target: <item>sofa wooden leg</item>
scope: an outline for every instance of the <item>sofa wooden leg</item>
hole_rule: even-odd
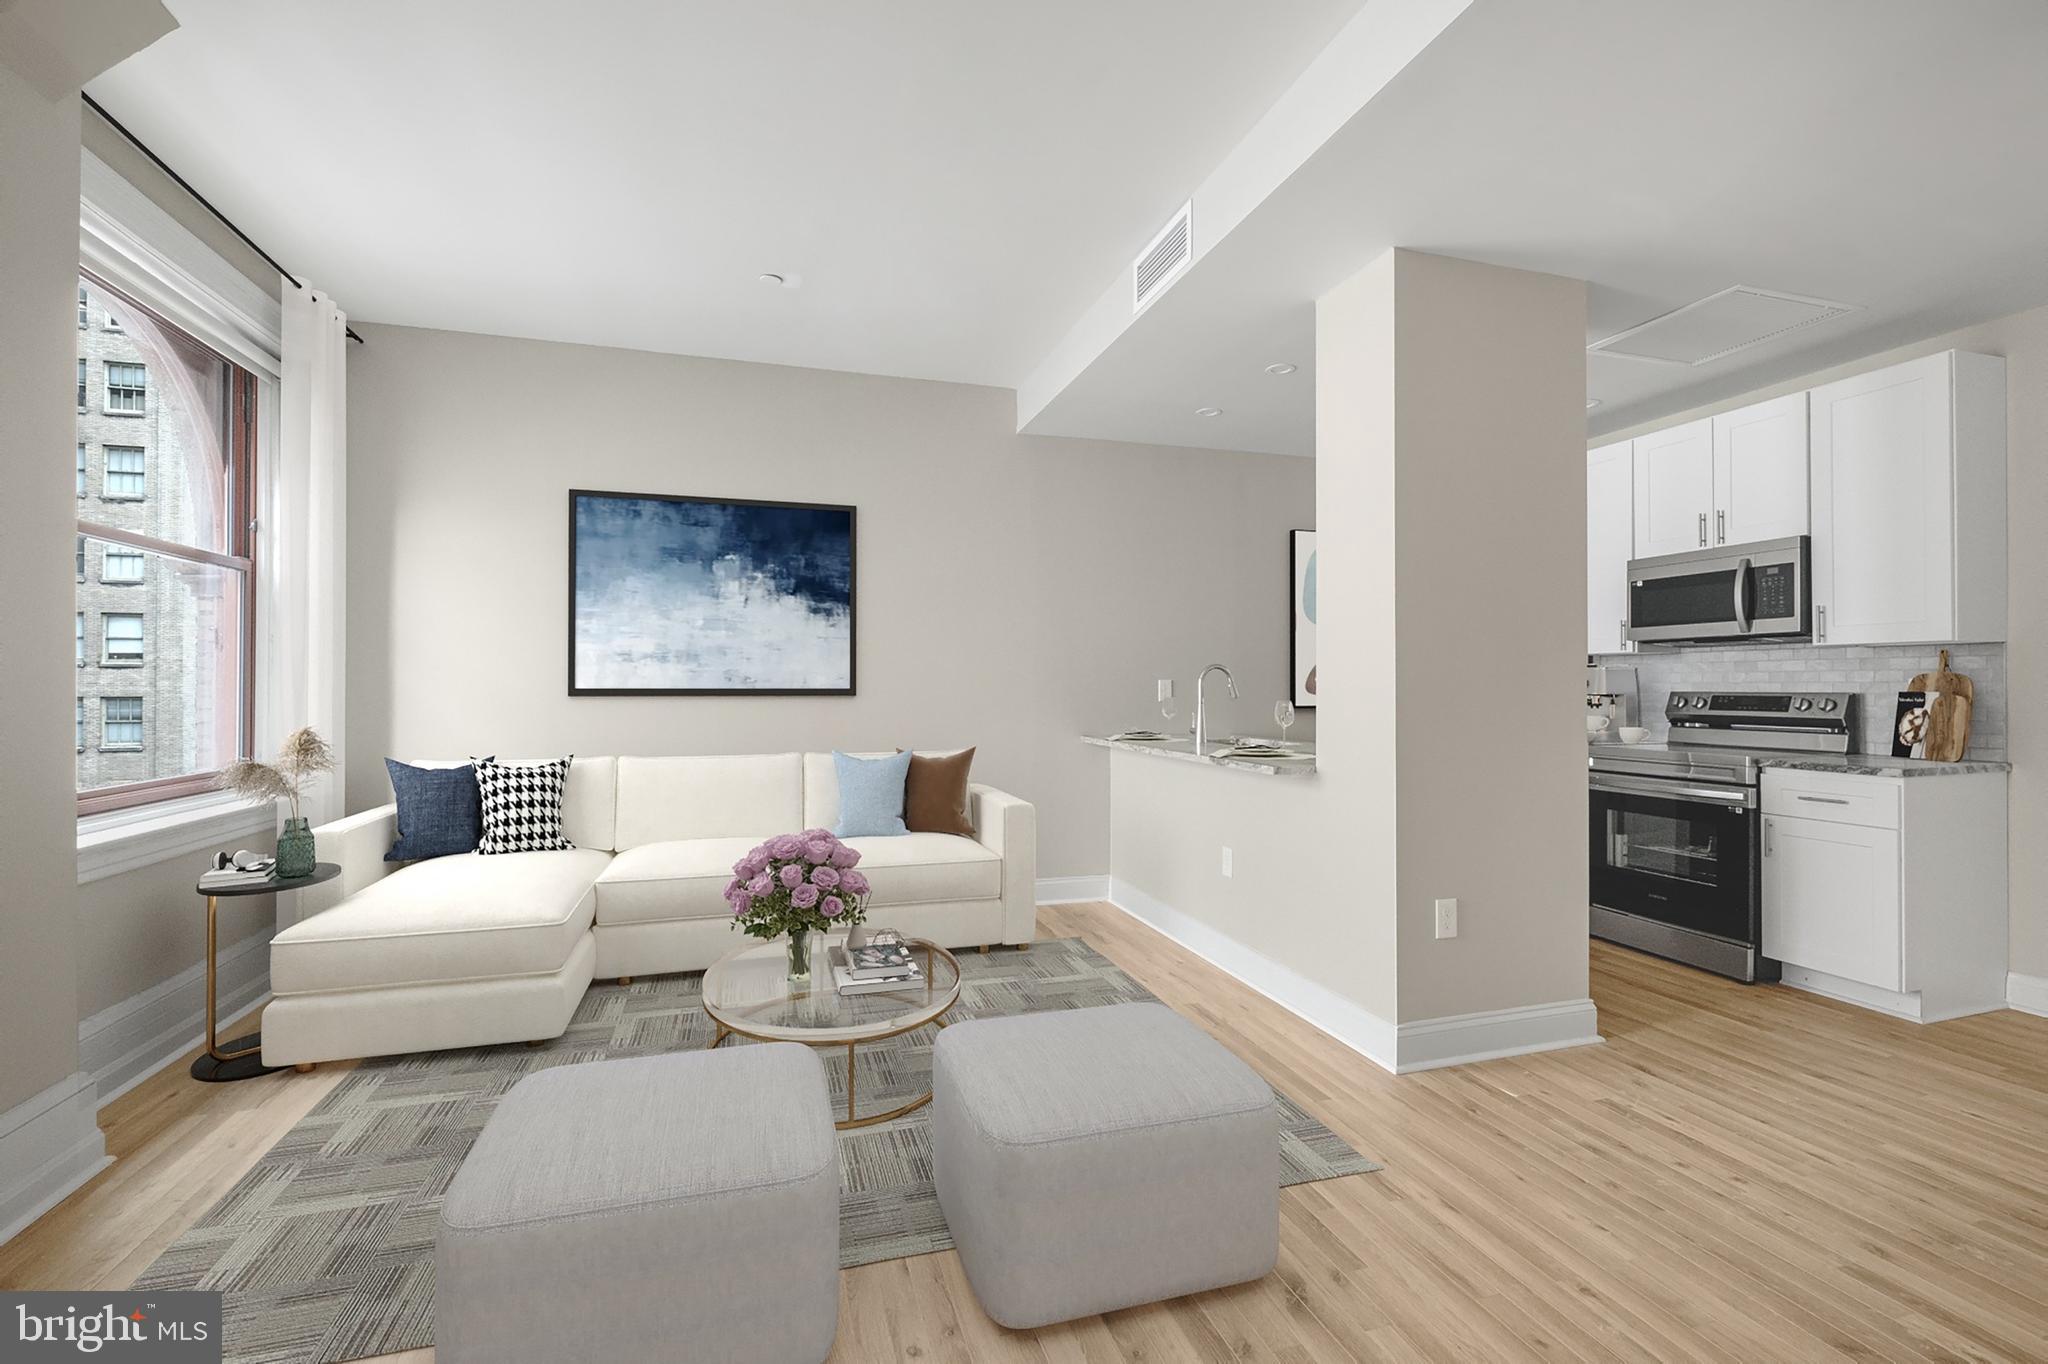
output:
[[[305,1063],[296,1063],[293,1068],[295,1073],[302,1074],[312,1073],[316,1067],[316,1063],[307,1062]]]
[[[525,1042],[525,1046],[529,1048],[540,1048],[547,1044],[548,1039],[533,1039]]]
[[[617,984],[621,986],[630,986],[633,982],[633,977],[629,975],[617,977]]]
[[[990,952],[990,945],[984,944],[978,947],[979,954],[985,955]]]
[[[1029,950],[1031,945],[1029,942],[1014,944],[1015,951],[1023,952]]]

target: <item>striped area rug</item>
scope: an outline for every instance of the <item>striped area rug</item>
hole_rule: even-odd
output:
[[[439,1200],[500,1096],[527,1074],[552,1066],[702,1048],[713,1034],[700,1005],[701,973],[593,985],[564,1036],[538,1049],[517,1045],[369,1060],[354,1071],[137,1280],[137,1289],[219,1288],[224,1294],[226,1359],[232,1364],[332,1364],[432,1345],[432,1257]],[[952,1243],[933,1189],[926,1109],[893,1122],[839,1133],[842,1174],[841,1264],[846,1267],[949,1249]],[[1151,994],[1080,940],[1038,942],[1027,952],[962,953],[962,992],[948,1021],[1151,1000]],[[858,1051],[856,1081],[862,1112],[894,1107],[929,1088],[931,1028]],[[1284,1186],[1380,1169],[1281,1094],[1282,1133],[1279,1178]],[[844,1072],[834,1064],[825,1068],[843,1106]]]

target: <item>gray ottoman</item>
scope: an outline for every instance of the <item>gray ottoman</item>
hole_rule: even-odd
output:
[[[1007,1328],[1033,1327],[1255,1279],[1271,1271],[1277,1260],[1279,1159],[1277,1106],[1269,1085],[1203,1031],[1159,1004],[1139,1004],[972,1021],[950,1026],[934,1043],[931,1127],[936,1190],[971,1285],[988,1315]]]
[[[441,1364],[561,1364],[572,1360],[689,1361],[693,1364],[819,1364],[831,1351],[837,1323],[839,1175],[823,1062],[807,1046],[775,1044],[564,1066],[527,1077],[504,1096],[451,1185],[442,1206],[435,1261],[436,1360]]]

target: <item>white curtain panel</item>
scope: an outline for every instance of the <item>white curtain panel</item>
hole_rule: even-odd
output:
[[[278,461],[267,518],[259,536],[259,554],[271,556],[273,595],[270,611],[273,697],[270,748],[293,729],[310,724],[334,745],[339,770],[345,746],[346,388],[346,317],[330,299],[310,286],[295,290],[287,283],[282,290],[282,375],[280,379]],[[319,782],[302,807],[314,826],[344,814],[340,770]]]

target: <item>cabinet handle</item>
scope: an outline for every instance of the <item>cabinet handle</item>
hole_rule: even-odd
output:
[[[1825,643],[1827,636],[1827,610],[1826,605],[1818,606],[1818,621],[1817,642]]]
[[[1707,521],[1708,520],[1707,512],[1703,511],[1698,514],[1698,525],[1699,547],[1706,547],[1708,543]]]
[[[1821,803],[1835,805],[1847,805],[1851,802],[1846,798],[1816,796],[1802,794],[1795,796],[1797,800],[1813,803]]]
[[[1717,543],[1726,544],[1725,510],[1720,510],[1716,512],[1717,534]]]
[[[1764,855],[1767,859],[1772,856],[1774,845],[1773,841],[1775,824],[1774,820],[1766,818],[1764,822],[1765,839],[1764,844]]]

